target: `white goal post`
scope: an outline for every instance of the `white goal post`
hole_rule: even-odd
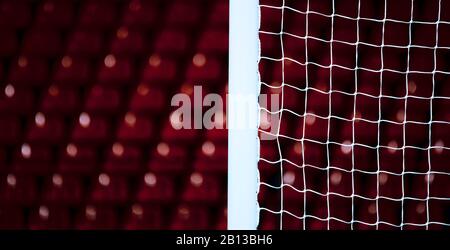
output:
[[[243,230],[256,229],[258,223],[259,211],[257,202],[258,180],[257,166],[258,160],[258,119],[246,126],[237,126],[245,118],[253,116],[258,117],[259,78],[258,74],[259,46],[258,40],[259,20],[259,0],[230,0],[229,4],[229,95],[227,119],[228,131],[228,229],[237,230]],[[245,97],[249,97],[249,108],[241,107],[239,100]]]

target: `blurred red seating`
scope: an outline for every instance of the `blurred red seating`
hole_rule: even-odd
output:
[[[201,53],[196,53],[192,59],[192,63],[188,66],[186,74],[186,78],[191,81],[195,81],[196,85],[203,82],[209,84],[218,84],[217,80],[221,77],[223,72],[220,70],[222,69],[220,61],[214,57],[205,55]]]
[[[116,55],[121,56],[137,56],[146,51],[143,49],[147,48],[144,45],[145,41],[143,35],[142,37],[141,32],[123,26],[116,30],[116,38],[112,40],[111,47],[111,52]]]
[[[60,35],[56,32],[43,29],[33,29],[29,30],[25,36],[25,42],[23,46],[23,53],[30,56],[35,56],[41,58],[53,58],[60,54],[62,50],[62,43]]]
[[[220,173],[224,174],[227,170],[227,164],[228,148],[226,144],[215,144],[211,141],[205,141],[202,145],[197,151],[196,155],[196,159],[194,163],[194,167],[197,171],[202,172],[209,173],[207,172],[216,173]]]
[[[110,148],[106,150],[106,161],[103,167],[104,171],[108,173],[124,175],[124,176],[136,174],[141,168],[141,160],[142,156],[139,148],[133,146],[123,145],[122,143],[116,142]]]
[[[5,230],[8,229],[8,230],[15,229],[24,229],[25,225],[25,219],[23,213],[22,207],[18,206],[10,205],[3,205],[3,203],[1,207],[0,205],[0,228]]]
[[[2,30],[1,32],[0,30],[0,35],[2,38],[0,41],[0,58],[10,57],[14,55],[17,52],[18,48],[18,40],[17,35],[15,32]]]
[[[6,148],[0,147],[0,173],[3,173],[7,171],[7,161],[6,156],[7,158],[7,153],[5,149]]]
[[[195,139],[199,132],[198,130],[190,128],[182,128],[182,124],[178,119],[178,115],[174,115],[174,113],[172,113],[170,119],[170,121],[163,123],[162,132],[162,138],[164,141],[171,142],[176,142],[186,144],[186,143],[191,142]],[[180,125],[181,128],[179,128]],[[176,128],[173,127],[175,126]]]
[[[104,143],[109,137],[110,133],[109,129],[110,129],[108,121],[104,117],[96,116],[92,116],[85,112],[82,112],[79,116],[76,123],[75,127],[72,133],[72,137],[71,137],[74,142],[93,143]]]
[[[21,133],[20,121],[19,121],[18,117],[11,117],[5,116],[7,117],[0,117],[0,143],[3,144],[14,144],[19,142]]]
[[[92,66],[89,61],[81,57],[74,57],[66,55],[66,56],[62,57],[58,64],[53,80],[58,84],[62,86],[70,85],[77,86],[83,86],[87,84],[90,80],[91,74],[91,68]],[[89,46],[95,46],[90,44]]]
[[[222,1],[216,1],[210,11],[208,24],[213,27],[228,27],[228,19],[229,9],[228,2],[226,1],[220,0]]]
[[[80,106],[79,94],[77,89],[61,87],[56,85],[51,85],[46,92],[44,90],[43,98],[41,104],[41,108],[43,113],[51,115],[73,115]]]
[[[70,214],[68,209],[64,207],[58,206],[48,206],[43,205],[32,209],[30,214],[29,223],[29,229],[34,230],[64,229],[68,229],[71,227],[70,220]]]
[[[0,27],[3,29],[14,29],[12,30],[22,29],[28,26],[32,18],[31,7],[26,1],[7,0],[0,3]]]
[[[38,112],[29,123],[30,127],[26,136],[26,140],[35,143],[49,143],[56,144],[61,143],[64,138],[65,134],[65,125],[63,119],[60,117],[58,117],[47,115],[41,112]]]
[[[170,177],[170,174],[156,174],[151,172],[147,172],[144,176],[139,182],[139,187],[137,193],[136,199],[140,202],[145,203],[151,202],[159,204],[166,203],[174,201],[175,197],[175,180]]]
[[[179,55],[185,52],[188,47],[190,43],[189,36],[185,32],[176,30],[164,29],[156,38],[154,47],[156,52],[166,55]]]
[[[136,28],[140,30],[147,30],[154,27],[158,19],[158,15],[157,10],[153,2],[149,1],[137,0],[131,0],[126,7],[127,7],[123,15],[123,21],[125,25],[131,27]]]
[[[140,115],[136,115],[131,112],[127,112],[121,122],[119,122],[118,127],[117,137],[120,141],[138,143],[148,143],[152,139],[154,135],[153,128],[154,127],[153,123],[150,119],[145,116]]]
[[[226,230],[227,228],[227,208],[225,207],[226,208],[221,208],[219,212],[217,223],[214,229],[217,230]]]
[[[206,207],[198,206],[190,206],[182,204],[177,207],[173,213],[172,220],[170,225],[170,229],[187,230],[206,229],[212,226],[208,223],[209,219],[209,215],[208,211]]]
[[[73,24],[74,19],[75,15],[75,11],[74,5],[72,1],[65,1],[47,0],[40,3],[37,10],[36,19],[36,23],[37,27],[48,28],[54,29],[61,30],[69,29]]]
[[[175,84],[176,77],[178,71],[176,62],[172,58],[162,57],[158,54],[154,54],[149,57],[147,66],[146,64],[142,73],[142,81],[148,82],[152,85],[158,85],[156,86],[166,87]]]
[[[379,187],[379,195],[382,196],[394,199],[400,199],[402,196],[402,176],[384,173],[380,173],[378,177]]]
[[[90,145],[78,145],[73,143],[69,143],[66,147],[62,147],[61,150],[57,170],[63,174],[72,175],[88,175],[92,174],[97,171],[96,167],[98,163],[97,158],[98,151],[97,153],[96,148]]]
[[[81,8],[81,11],[79,19],[79,25],[82,27],[91,29],[96,30],[107,30],[111,29],[116,22],[117,18],[117,10],[116,1],[94,0],[90,0],[84,2]]]
[[[129,83],[133,75],[133,66],[131,60],[124,58],[119,58],[112,54],[108,54],[104,59],[99,69],[98,74],[98,79],[100,83],[118,85],[124,85]]]
[[[137,113],[149,113],[156,114],[165,108],[166,101],[164,92],[161,89],[152,87],[147,84],[142,83],[137,86],[136,91],[132,95],[130,102],[130,111]]]
[[[100,85],[94,85],[90,90],[86,98],[85,108],[87,112],[94,114],[104,115],[105,114],[114,114],[121,105],[121,97],[120,93],[118,89]]]
[[[220,181],[216,176],[208,174],[204,174],[197,172],[193,172],[189,177],[189,182],[187,182],[182,195],[182,200],[187,202],[200,203],[214,203],[218,201],[221,197]]]
[[[107,229],[112,229],[117,228],[118,224],[116,211],[112,207],[106,206],[98,206],[88,205],[81,208],[78,212],[77,218],[75,224],[75,228],[82,230]]]
[[[36,58],[32,58],[24,56],[20,56],[11,66],[9,78],[10,82],[15,85],[34,86],[42,86],[47,82],[48,78],[48,64],[44,60]]]
[[[103,45],[104,43],[104,38],[102,34],[97,32],[91,31],[87,29],[76,29],[69,35],[68,42],[67,51],[68,49],[68,54],[73,55],[77,55],[83,57],[94,57],[99,55],[104,49]]]
[[[30,205],[34,203],[38,198],[37,193],[37,187],[35,178],[28,175],[18,175],[9,173],[5,176],[2,175],[0,183],[0,196],[1,204],[16,205]]]
[[[168,9],[166,13],[166,19],[165,21],[168,27],[177,27],[186,29],[187,28],[193,28],[198,25],[201,19],[201,14],[198,7],[200,3],[196,2],[189,3],[189,4],[183,1],[177,0],[179,1],[174,1],[170,3]]]
[[[76,176],[68,175],[55,174],[45,179],[43,194],[43,200],[46,204],[57,205],[70,205],[75,206],[79,205],[82,201],[84,193],[84,189],[82,179]]]
[[[197,50],[208,54],[211,53],[217,53],[223,55],[227,53],[228,51],[228,30],[223,30],[211,29],[203,32],[203,33],[199,38]]]
[[[54,166],[52,160],[53,154],[50,147],[39,144],[32,144],[24,143],[15,151],[12,169],[13,173],[19,173],[37,175],[45,175],[52,171]]]
[[[126,221],[124,225],[125,229],[133,230],[152,229],[161,229],[164,219],[163,210],[164,209],[157,205],[149,205],[133,204],[128,210],[126,214]]]
[[[89,200],[96,204],[122,204],[129,200],[128,193],[128,188],[125,177],[113,175],[114,176],[103,173],[100,173],[97,178],[93,179],[93,188]]]
[[[181,171],[187,168],[188,152],[187,153],[188,148],[179,145],[175,143],[168,143],[163,141],[163,142],[158,143],[156,147],[150,153],[150,160],[148,164],[148,168],[152,171],[157,172],[163,172],[168,173],[174,175],[178,175],[175,173],[182,173]]]
[[[3,92],[0,96],[0,113],[5,114],[12,114],[17,115],[22,114],[26,114],[30,113],[33,109],[34,105],[34,100],[35,98],[32,92],[29,88],[18,87],[11,84],[7,84],[4,88]]]

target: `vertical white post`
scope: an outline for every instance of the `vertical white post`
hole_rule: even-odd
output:
[[[229,37],[229,79],[228,126],[228,229],[235,230],[247,230],[256,229],[258,223],[259,211],[257,201],[258,179],[257,164],[259,153],[257,124],[259,85],[258,67],[259,53],[259,41],[258,37],[259,23],[259,0],[230,0]],[[241,127],[236,124],[243,124],[243,120],[250,120]]]

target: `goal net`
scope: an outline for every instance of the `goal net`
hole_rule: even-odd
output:
[[[260,50],[259,65],[260,93],[279,97],[278,109],[272,109],[274,100],[268,97],[267,105],[260,105],[260,127],[258,131],[260,140],[258,192],[259,229],[449,229],[450,225],[450,64],[450,1],[440,0],[259,0],[260,19],[259,32]]]

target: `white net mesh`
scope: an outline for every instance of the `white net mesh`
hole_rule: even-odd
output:
[[[259,201],[260,207],[260,228],[301,229],[377,229],[450,228],[450,124],[450,63],[446,59],[450,54],[450,2],[439,0],[426,1],[408,0],[363,1],[355,0],[328,0],[268,1],[260,0],[261,24],[260,30],[261,52],[260,60],[261,92],[280,95],[280,108],[261,107],[262,124],[271,122],[276,125],[270,129],[260,129],[260,137],[267,136],[274,140],[261,140]]]

